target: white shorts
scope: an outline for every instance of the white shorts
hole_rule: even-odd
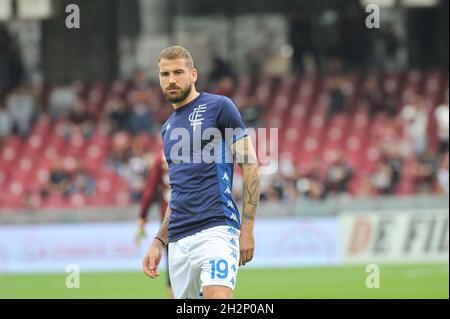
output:
[[[234,290],[239,263],[239,237],[240,231],[233,227],[227,226],[217,226],[199,232],[195,234],[181,239],[175,242],[169,243],[169,273],[173,291],[175,298],[180,299],[188,298],[193,299],[203,298],[202,286],[216,285],[225,286]]]

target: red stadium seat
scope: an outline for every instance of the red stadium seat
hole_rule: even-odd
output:
[[[68,197],[66,197],[61,194],[50,194],[43,202],[43,206],[49,208],[66,208],[70,206],[70,202]]]
[[[409,195],[414,193],[414,184],[410,179],[406,178],[403,178],[401,179],[396,191],[396,194],[401,195]]]
[[[107,193],[101,194],[103,193],[99,193],[87,199],[87,203],[90,205],[97,206],[115,206],[115,201],[114,196],[113,196],[110,194],[105,194]]]
[[[366,149],[363,141],[365,140],[364,135],[350,135],[345,141],[344,151],[346,160],[349,162],[352,167],[357,170],[361,168],[362,164],[365,160],[363,157]]]
[[[84,161],[84,168],[89,174],[94,175],[100,170],[103,169],[104,165],[104,161],[102,157],[97,157],[99,158],[88,158],[88,159]]]
[[[18,150],[15,148],[9,145],[4,147],[3,146],[1,154],[2,160],[5,163],[10,163],[14,161],[15,159],[19,157]]]
[[[9,184],[9,178],[10,172],[6,170],[0,169],[0,193],[4,193],[4,192],[7,188]]]
[[[24,199],[22,195],[14,195],[6,193],[2,193],[4,194],[0,194],[0,212],[2,211],[2,207],[4,209],[18,209],[22,207]]]
[[[77,208],[82,208],[86,206],[88,202],[85,196],[85,195],[78,193],[73,193],[75,194],[71,194],[69,199],[70,203],[71,206]]]
[[[115,204],[119,206],[126,206],[131,204],[131,199],[129,194],[127,190],[116,193],[114,197],[115,201]]]

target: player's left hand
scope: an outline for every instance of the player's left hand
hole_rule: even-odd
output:
[[[253,257],[254,253],[255,242],[253,232],[252,230],[246,230],[245,228],[241,228],[240,243],[240,260],[239,265],[242,266],[251,261]]]
[[[161,260],[163,252],[163,248],[164,248],[159,241],[155,239],[152,243],[143,261],[143,265],[144,273],[151,278],[155,278],[159,277],[160,274],[158,270],[158,266]]]

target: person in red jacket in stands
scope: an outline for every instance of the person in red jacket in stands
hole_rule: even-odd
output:
[[[148,175],[146,184],[141,202],[140,211],[138,222],[138,229],[135,237],[135,241],[138,247],[141,243],[142,238],[146,236],[145,231],[145,225],[150,206],[157,196],[159,195],[160,211],[160,220],[163,221],[166,212],[170,197],[170,191],[167,162],[162,149],[156,154],[156,156],[152,167]],[[173,298],[173,295],[168,270],[168,264],[166,264],[167,274],[167,293],[169,298]],[[167,246],[166,249],[166,256],[168,256],[167,251]]]

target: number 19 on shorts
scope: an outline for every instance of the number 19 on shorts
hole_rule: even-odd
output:
[[[216,277],[220,279],[225,279],[228,275],[228,264],[226,260],[225,259],[221,259],[217,260],[216,259],[212,259],[209,263],[211,266],[211,279],[215,279]]]

